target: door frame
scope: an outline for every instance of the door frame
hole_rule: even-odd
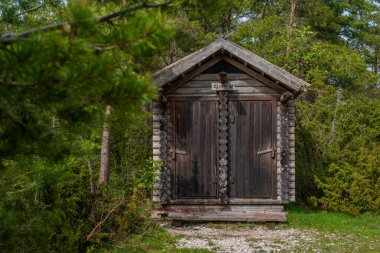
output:
[[[277,155],[275,155],[275,159],[272,159],[272,176],[273,178],[271,198],[233,198],[229,197],[229,205],[253,204],[286,204],[289,202],[276,198],[278,197],[277,190],[277,185],[278,181],[277,176]],[[189,197],[183,198],[177,198],[176,188],[175,164],[175,160],[170,159],[171,185],[170,204],[200,204],[213,205],[222,203],[219,197],[219,189],[217,188],[216,198],[193,198]],[[250,95],[228,94],[228,101],[272,101],[272,126],[273,124],[272,133],[273,138],[272,141],[275,148],[276,146],[277,126],[276,124],[277,118],[277,102],[279,101],[280,95]],[[211,96],[169,96],[167,98],[169,103],[174,104],[171,102],[194,101],[219,101],[219,98],[216,94]],[[169,148],[168,147],[171,158],[174,151],[175,153],[175,138],[171,140]],[[175,114],[175,106],[170,106],[169,113],[172,118]],[[174,137],[175,131],[175,125],[172,125],[172,132],[171,136]],[[216,176],[219,175],[218,169]]]

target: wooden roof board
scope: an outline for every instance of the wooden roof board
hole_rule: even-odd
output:
[[[159,86],[162,86],[170,82],[195,67],[200,63],[204,61],[223,49],[228,55],[228,53],[250,65],[253,69],[264,73],[271,78],[279,82],[291,92],[299,92],[306,88],[310,84],[284,70],[277,66],[254,54],[234,43],[228,40],[220,39],[207,46],[175,62],[160,70],[154,74],[154,83]]]

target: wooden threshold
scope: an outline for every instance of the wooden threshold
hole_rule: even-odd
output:
[[[244,198],[231,198],[227,201],[229,205],[269,205],[267,204],[273,205],[277,205],[288,204],[288,202],[286,201],[274,199],[270,199]],[[221,203],[220,199],[214,199],[206,198],[204,199],[178,199],[172,200],[171,199],[170,204],[181,205],[200,205],[198,204],[207,205],[216,205],[221,204]]]
[[[189,206],[177,205],[167,205],[161,208],[154,210],[152,217],[157,219],[162,218],[171,220],[188,221],[226,221],[249,222],[286,222],[286,213],[284,206],[254,206],[250,205],[246,206],[230,206],[226,205],[202,206],[187,205]]]

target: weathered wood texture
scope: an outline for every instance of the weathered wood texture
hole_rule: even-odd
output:
[[[249,69],[235,60],[229,59],[226,57],[221,57],[222,60],[217,63],[223,62],[222,66],[226,69],[233,67],[237,69],[240,68],[246,69],[250,74],[243,73],[228,73],[228,82],[236,88],[228,93],[231,94],[262,94],[277,95],[285,91],[280,87],[275,85],[275,83],[267,79],[261,75]],[[209,95],[216,94],[216,91],[212,90],[211,86],[213,82],[219,82],[219,77],[218,73],[213,73],[208,68],[200,74],[194,76],[191,80],[187,80],[184,82],[179,81],[171,86],[173,86],[170,93],[170,96],[183,95]]]
[[[162,163],[162,167],[157,173],[155,177],[155,182],[153,188],[153,202],[159,202],[163,204],[169,203],[170,199],[171,191],[171,179],[170,156],[168,152],[168,148],[171,144],[170,133],[171,133],[170,116],[170,103],[163,103],[153,102],[151,106],[153,122],[153,160],[158,161],[159,159]]]
[[[162,162],[162,166],[160,176],[160,203],[165,204],[169,203],[171,194],[171,178],[170,160],[170,156],[168,152],[168,146],[170,145],[169,140],[169,135],[170,109],[171,103],[161,103],[160,110],[160,156]]]
[[[228,204],[231,205],[277,205],[286,204],[289,202],[283,200],[268,198],[235,198],[229,197],[228,200]],[[186,205],[190,204],[195,205],[210,205],[221,204],[221,203],[220,199],[214,198],[190,198],[188,199],[171,199],[171,204]]]
[[[286,201],[295,202],[295,113],[294,100],[290,100],[284,104],[278,101],[277,104],[277,133],[276,137],[277,149],[277,153],[276,157],[277,163],[277,194],[278,198]]]
[[[309,84],[258,56],[227,40],[219,39],[208,46],[174,63],[155,73],[154,77],[156,85],[161,86],[170,82],[177,78],[181,75],[186,73],[214,56],[218,53],[225,53],[246,63],[247,66],[259,72],[262,72],[272,79],[278,81],[286,88],[296,93],[305,87],[309,86]]]
[[[153,139],[152,137],[153,144],[152,142],[153,148],[153,160],[155,161],[159,161],[160,159],[159,153],[160,141],[160,103],[154,101],[151,105],[152,119]],[[160,171],[157,171],[155,176],[153,188],[153,194],[152,192],[154,202],[159,202],[160,200]]]
[[[287,104],[288,130],[289,138],[288,142],[289,168],[288,166],[289,173],[287,187],[289,201],[295,201],[295,137],[294,133],[295,127],[295,121],[294,100],[290,100]],[[281,112],[280,108],[281,104],[279,101],[277,104],[277,112],[276,133],[277,131],[276,139],[277,153],[276,151],[277,171],[277,177],[274,177],[277,183],[275,187],[277,190],[277,198],[282,200],[282,192],[281,181],[282,183],[281,170],[282,167],[281,162],[281,136],[280,132],[281,126]],[[152,103],[153,123],[153,160],[159,160],[160,150],[160,108],[159,103]],[[153,199],[157,202],[159,199],[159,194],[160,184],[155,182],[154,188]],[[237,179],[233,174],[230,179],[232,184],[231,192],[232,196],[236,190],[232,188],[236,187],[234,184]],[[236,103],[239,101],[247,101],[241,96],[232,98],[230,103]],[[170,118],[170,112],[169,110],[167,117]],[[231,131],[231,135],[235,135],[234,131]],[[234,162],[234,158],[231,155],[232,161],[230,162]],[[251,97],[247,97],[247,99],[251,99],[256,96]],[[157,175],[156,179],[159,183],[159,179]],[[189,99],[189,101],[193,101],[195,99]],[[172,126],[171,122],[167,125]],[[172,130],[172,134],[174,137],[174,133]],[[243,187],[244,183],[240,185]],[[216,100],[212,101],[216,103]],[[243,139],[247,141],[247,138]],[[244,160],[240,159],[238,160],[242,161]],[[170,141],[168,143],[169,146]]]
[[[229,125],[228,118],[229,114],[227,101],[228,101],[227,95],[228,95],[227,90],[218,92],[219,98],[219,127],[218,131],[219,135],[219,143],[218,147],[219,153],[219,178],[218,182],[219,188],[219,197],[222,203],[227,203],[228,197],[228,159],[229,161],[228,154],[228,131]]]
[[[275,189],[275,164],[274,160],[275,144],[275,129],[273,125],[275,118],[275,102],[271,101],[230,101],[229,106],[231,114],[230,139],[230,147],[230,197],[253,198],[271,198],[276,196]]]
[[[215,205],[205,206],[183,205],[170,205],[163,208],[155,210],[153,214],[153,218],[165,217],[165,219],[195,221],[233,221],[256,222],[262,222],[271,221],[282,222],[286,221],[286,211],[282,205],[264,205],[260,206],[244,205],[235,206]]]
[[[289,191],[289,195],[290,193],[289,199],[291,202],[295,202],[295,197],[296,199],[295,192],[295,123],[296,121],[294,100],[289,100],[287,104],[288,110],[288,121],[289,143],[289,149],[288,153],[289,157],[289,171],[290,175],[289,180],[290,180],[289,185],[290,186]]]
[[[275,95],[279,93],[272,89],[263,85],[264,86],[249,86],[252,85],[256,85],[255,82],[241,81],[238,81],[234,82],[230,82],[236,85],[234,90],[230,92],[232,93],[230,94],[271,94]],[[176,89],[172,94],[172,95],[181,94],[215,94],[215,91],[211,90],[211,82],[193,81],[195,82],[188,83],[189,85],[188,87],[187,84],[183,87]],[[189,87],[191,86],[200,86],[198,87]]]
[[[171,102],[174,104],[172,122],[175,131],[174,156],[175,162],[173,187],[175,187],[175,198],[217,198],[217,176],[218,154],[215,146],[218,141],[217,125],[218,105],[216,101],[188,101],[186,102]]]

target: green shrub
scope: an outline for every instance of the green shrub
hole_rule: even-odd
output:
[[[300,124],[297,128],[298,133],[297,148],[297,170],[298,190],[302,200],[310,200],[314,205],[327,204],[329,209],[356,214],[367,212],[380,212],[380,99],[371,99],[368,95],[361,93],[343,93],[339,106],[333,89],[322,86],[314,91],[317,95],[315,102],[299,103]]]
[[[132,195],[127,206],[127,209],[123,212],[120,223],[120,228],[121,232],[127,232],[127,234],[134,234],[139,233],[150,216],[149,210],[150,202],[149,200],[145,198],[145,185],[138,185],[133,191]]]
[[[317,203],[327,202],[330,209],[340,211],[348,212],[354,214],[358,214],[370,211],[376,212],[380,211],[380,159],[378,155],[380,150],[380,147],[370,152],[366,149],[360,154],[365,162],[361,163],[361,165],[353,166],[349,163],[331,164],[328,169],[330,176],[322,180],[316,178],[316,184],[323,192],[323,197],[313,200]]]

